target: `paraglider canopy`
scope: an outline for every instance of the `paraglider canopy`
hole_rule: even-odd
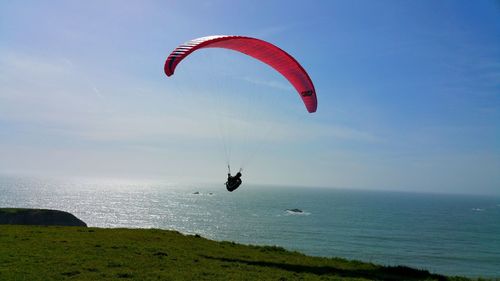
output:
[[[243,36],[237,36],[217,35],[215,36],[210,36],[194,39],[183,44],[176,48],[168,57],[165,63],[164,70],[167,76],[173,75],[178,64],[191,53],[199,49],[206,48],[221,48],[230,49],[245,54],[263,62],[270,66],[283,75],[294,87],[300,96],[305,105],[308,112],[312,113],[316,111],[317,107],[317,100],[314,86],[309,76],[302,66],[290,55],[276,46],[268,42],[259,39]]]

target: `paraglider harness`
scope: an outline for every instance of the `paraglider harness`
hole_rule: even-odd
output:
[[[231,176],[230,166],[228,164],[228,179],[226,183],[225,184],[228,191],[231,192],[235,190],[240,186],[242,182],[241,177],[242,174],[241,173],[242,169],[240,168],[239,172],[234,176]]]

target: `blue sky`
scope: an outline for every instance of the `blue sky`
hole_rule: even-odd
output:
[[[226,157],[222,145],[231,146],[231,161],[235,167],[248,158],[253,159],[245,167],[245,180],[250,183],[419,191],[500,194],[500,4],[496,1],[308,1],[127,1],[0,1],[0,172],[38,175],[159,179],[184,182],[224,182]],[[218,50],[203,50],[180,64],[176,74],[168,79],[163,73],[163,61],[176,46],[191,39],[214,34],[231,34],[257,37],[275,44],[295,56],[309,73],[316,87],[319,103],[317,113],[308,114],[294,90],[283,77],[248,57]]]

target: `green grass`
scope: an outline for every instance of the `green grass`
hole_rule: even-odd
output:
[[[195,280],[469,280],[457,277],[452,278],[406,267],[386,267],[373,264],[334,258],[309,257],[300,253],[288,251],[280,247],[268,246],[249,246],[228,242],[218,242],[195,236],[184,235],[174,231],[150,229],[111,229],[76,227],[57,227],[0,225],[0,280]]]

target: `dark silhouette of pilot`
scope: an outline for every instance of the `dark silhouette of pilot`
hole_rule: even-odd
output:
[[[240,186],[242,182],[241,177],[242,176],[241,172],[238,172],[235,176],[231,176],[231,175],[230,171],[228,174],[228,178],[226,183],[226,187],[229,192],[231,192],[235,190]]]

